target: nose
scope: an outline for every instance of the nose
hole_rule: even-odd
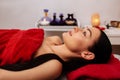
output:
[[[78,32],[79,30],[78,26],[77,28],[76,26],[74,29],[75,32]]]

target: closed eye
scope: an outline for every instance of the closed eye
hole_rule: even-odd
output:
[[[86,31],[85,32],[84,30],[83,35],[86,36]]]
[[[86,29],[83,31],[83,35],[86,37],[91,37],[92,35],[92,33],[90,29],[88,29],[90,28]]]

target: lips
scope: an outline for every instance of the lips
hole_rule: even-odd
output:
[[[72,32],[70,31],[68,32],[70,36],[72,36]]]

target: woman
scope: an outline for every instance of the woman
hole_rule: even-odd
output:
[[[37,66],[30,69],[28,69],[20,71],[10,71],[2,69],[1,68],[0,75],[1,73],[0,79],[3,80],[9,79],[26,80],[54,80],[59,77],[61,73],[64,66],[63,67],[62,62],[63,60],[65,63],[65,67],[68,66],[69,66],[69,69],[67,70],[72,70],[77,68],[78,67],[82,64],[85,65],[85,64],[94,63],[106,63],[109,59],[111,55],[112,51],[111,44],[109,40],[103,31],[98,30],[100,29],[94,28],[89,28],[81,29],[77,27],[71,30],[72,31],[64,32],[62,35],[63,40],[59,39],[61,38],[57,36],[49,37],[45,38],[43,42],[41,47],[39,48],[34,56],[34,58],[38,58],[37,57],[50,53],[48,54],[54,54],[58,56],[62,61],[58,60],[56,59],[52,59],[48,61],[43,63],[43,64]],[[73,64],[75,67],[72,66]],[[72,62],[72,65],[71,64]]]

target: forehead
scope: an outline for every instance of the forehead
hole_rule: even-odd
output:
[[[93,33],[97,33],[96,32],[100,33],[100,30],[98,28],[92,27],[90,28],[89,28]]]
[[[96,40],[98,39],[101,33],[99,29],[92,27],[88,29],[92,30],[91,31],[92,38]]]

